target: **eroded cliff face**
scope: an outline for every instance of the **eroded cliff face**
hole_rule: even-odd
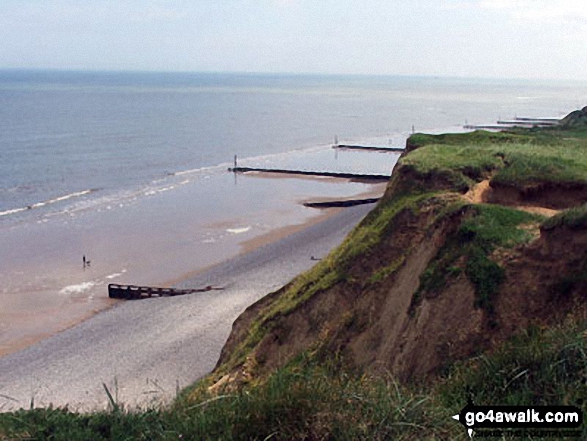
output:
[[[222,384],[230,380],[245,380],[263,375],[287,363],[300,353],[309,351],[320,356],[340,356],[349,368],[376,373],[390,373],[403,380],[422,379],[434,374],[452,362],[481,352],[532,324],[545,325],[560,320],[569,312],[581,312],[587,290],[586,261],[587,228],[580,226],[570,229],[563,224],[550,229],[540,228],[539,218],[518,216],[517,207],[494,213],[488,213],[510,203],[493,194],[489,211],[478,208],[487,200],[474,193],[477,184],[485,188],[491,173],[481,175],[467,188],[456,189],[441,179],[430,183],[425,193],[426,179],[414,177],[413,168],[399,165],[382,201],[351,235],[339,251],[321,264],[312,276],[300,282],[294,282],[249,307],[234,324],[232,333],[222,352],[216,373]],[[513,244],[504,239],[492,239],[486,224],[508,216],[517,220],[508,228],[519,237]],[[369,243],[351,252],[357,244]]]

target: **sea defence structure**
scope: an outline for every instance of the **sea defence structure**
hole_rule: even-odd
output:
[[[392,175],[371,174],[349,173],[339,172],[317,171],[294,170],[284,169],[261,168],[251,167],[234,167],[227,170],[236,173],[260,172],[267,173],[287,174],[292,175],[314,176],[342,178],[359,180],[378,181],[388,181]]]
[[[225,288],[208,286],[200,289],[185,289],[163,288],[131,285],[109,284],[108,287],[109,297],[117,299],[134,300],[155,297],[166,297],[190,294],[200,292],[204,292],[214,290],[221,290]]]
[[[501,130],[511,128],[528,128],[537,127],[544,128],[557,126],[563,121],[559,118],[549,117],[540,118],[520,117],[516,117],[512,120],[498,120],[496,124],[473,125],[467,124],[463,126],[463,128],[477,130],[481,129],[490,130]]]
[[[336,200],[331,201],[311,202],[306,202],[303,204],[305,207],[316,208],[344,208],[358,205],[371,204],[378,202],[381,198],[368,198],[364,199],[358,199]]]
[[[359,150],[368,151],[390,152],[401,153],[405,151],[405,147],[392,147],[374,146],[352,145],[340,144],[336,144],[331,147],[337,149]]]

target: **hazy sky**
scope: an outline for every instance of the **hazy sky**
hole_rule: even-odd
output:
[[[587,70],[587,0],[168,0],[0,0],[0,67],[121,70],[275,72],[377,74],[414,74],[419,75],[583,79]]]

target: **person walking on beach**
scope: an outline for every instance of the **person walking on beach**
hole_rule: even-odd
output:
[[[83,260],[82,258],[83,262],[83,267],[85,270],[86,266],[86,257],[87,256],[83,255]]]

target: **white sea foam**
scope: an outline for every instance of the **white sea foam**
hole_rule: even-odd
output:
[[[216,165],[212,166],[208,166],[185,170],[176,172],[171,174],[173,176],[181,176],[190,174],[194,174],[206,172],[209,172],[223,170],[232,165],[229,163],[223,163]]]
[[[249,231],[252,228],[249,226],[246,227],[229,229],[225,230],[229,233],[234,234],[241,234]]]
[[[90,189],[72,193],[55,198],[40,202],[35,203],[26,207],[17,208],[4,211],[0,212],[0,216],[4,216],[14,214],[20,212],[43,207],[44,206],[64,201],[70,199],[83,196],[91,193],[97,190]]]
[[[93,281],[88,281],[90,282],[84,282],[80,284],[72,285],[67,286],[60,290],[59,294],[63,295],[78,294],[87,291],[97,284]]]
[[[69,194],[52,199],[42,202],[36,203],[31,205],[26,209],[30,208],[35,209],[33,208],[38,208],[51,204],[67,200],[73,198],[82,196],[88,194],[92,192],[92,190],[85,190],[83,191],[77,192]]]
[[[44,213],[43,217],[49,218],[65,214],[70,216],[88,210],[95,210],[100,212],[126,206],[127,202],[134,202],[142,198],[176,190],[181,186],[191,184],[193,180],[192,176],[205,180],[218,173],[225,172],[227,168],[234,164],[226,162],[220,164],[179,171],[170,173],[166,176],[152,181],[148,184],[140,187],[112,193],[106,193],[96,198],[83,198],[78,201],[65,207],[57,212]],[[303,158],[307,155],[330,149],[330,145],[322,144],[310,147],[296,148],[283,152],[266,154],[239,158],[239,164],[249,165],[279,163],[285,159],[290,160],[294,158]],[[65,195],[25,207],[7,210],[0,213],[0,217],[46,206],[52,204],[87,195],[96,191],[96,189],[91,189]],[[249,230],[233,229],[232,234],[239,234]]]
[[[4,216],[17,213],[20,212],[25,211],[30,208],[26,207],[24,208],[20,208],[7,210],[2,212],[0,212],[0,216]]]

